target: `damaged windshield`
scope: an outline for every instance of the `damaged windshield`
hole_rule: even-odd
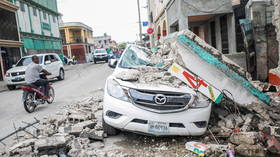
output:
[[[151,53],[147,50],[143,48],[133,47],[129,47],[124,53],[121,61],[119,65],[122,68],[127,68],[129,69],[134,68],[132,69],[137,68],[141,66],[152,66],[154,65],[150,63],[150,59],[149,58],[151,55]]]

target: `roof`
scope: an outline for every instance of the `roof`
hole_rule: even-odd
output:
[[[91,31],[93,31],[93,29],[89,26],[81,22],[69,22],[65,23],[60,23],[59,26],[60,28],[65,27],[82,27],[87,29]]]

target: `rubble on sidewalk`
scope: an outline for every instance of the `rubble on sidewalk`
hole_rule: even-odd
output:
[[[20,142],[17,143],[9,148],[7,152],[9,156],[60,156],[63,154],[66,156],[78,156],[76,155],[84,156],[87,152],[87,150],[94,150],[97,146],[99,149],[103,145],[99,143],[104,139],[104,133],[102,130],[102,124],[99,124],[99,130],[94,129],[97,123],[97,119],[95,118],[94,113],[102,109],[103,94],[103,90],[98,90],[93,93],[93,97],[85,99],[69,105],[65,107],[65,112],[60,114],[60,118],[48,118],[44,121],[40,123],[40,125],[36,131],[34,131],[38,133],[37,138],[33,137],[26,139],[24,137],[20,138]]]

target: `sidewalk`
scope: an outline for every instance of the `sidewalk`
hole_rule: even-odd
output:
[[[5,81],[0,81],[0,92],[7,90],[8,90],[4,82]]]

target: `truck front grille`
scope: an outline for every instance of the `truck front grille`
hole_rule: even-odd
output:
[[[165,113],[178,112],[184,110],[188,108],[188,104],[191,103],[194,98],[194,96],[190,94],[173,92],[155,91],[139,90],[133,89],[129,89],[129,94],[133,102],[136,106],[144,109],[150,111],[158,113]],[[159,103],[156,99],[159,95],[163,100],[167,100]]]
[[[15,72],[11,73],[11,76],[15,77],[16,76],[25,75],[25,71],[21,71],[23,72]]]

